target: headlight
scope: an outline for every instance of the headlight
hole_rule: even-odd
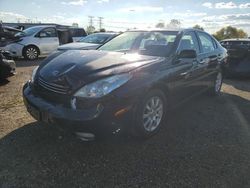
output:
[[[38,66],[36,66],[33,71],[32,74],[31,79],[31,83],[34,83],[35,76],[38,69]]]
[[[74,96],[78,97],[91,98],[99,98],[108,94],[114,90],[118,88],[127,82],[127,81],[131,79],[132,75],[128,73],[126,73],[124,74],[116,75],[114,76],[99,80],[93,83],[86,85],[76,92]]]

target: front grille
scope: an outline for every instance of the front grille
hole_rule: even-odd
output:
[[[69,87],[67,87],[60,85],[52,83],[47,82],[40,77],[38,79],[38,85],[49,91],[60,94],[64,94],[64,95],[68,93],[69,89]]]

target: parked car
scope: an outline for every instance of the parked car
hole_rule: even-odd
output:
[[[15,74],[16,66],[15,62],[14,61],[10,56],[9,53],[4,51],[0,50],[0,79],[4,79],[10,76],[13,76]]]
[[[222,46],[226,48],[228,51],[228,60],[226,65],[225,68],[224,66],[226,75],[231,76],[239,76],[250,77],[250,39],[229,39],[221,41]]]
[[[72,37],[74,42],[76,42],[83,38],[84,37],[88,36],[87,35],[86,31],[82,28],[79,28],[71,27],[70,26],[69,31]]]
[[[88,50],[92,49],[92,50],[96,49],[105,43],[112,39],[118,35],[118,33],[94,33],[82,38],[78,41],[75,43],[71,43],[59,46],[58,49],[59,50]]]
[[[17,34],[16,33],[16,37],[19,37],[19,40],[4,47],[3,49],[10,52],[13,57],[25,57],[25,58],[30,60],[35,59],[40,55],[47,55],[56,50],[59,45],[71,42],[73,42],[72,29],[66,28],[57,28],[54,26],[45,25],[41,26],[36,26],[28,28]]]
[[[64,123],[93,133],[97,129],[112,130],[128,128],[134,134],[144,138],[154,135],[164,123],[168,110],[192,96],[207,90],[214,95],[218,95],[221,89],[222,79],[221,63],[225,61],[228,52],[210,35],[202,31],[190,29],[172,31],[166,30],[128,31],[116,37],[102,46],[97,50],[71,50],[64,52],[57,51],[47,58],[33,72],[31,80],[27,82],[23,88],[23,98],[28,111],[36,120],[52,123],[59,122],[59,124]]]

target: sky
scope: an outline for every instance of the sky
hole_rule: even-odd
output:
[[[0,19],[4,22],[39,22],[63,24],[68,25],[72,25],[72,23],[78,23],[79,26],[86,28],[89,24],[89,16],[93,16],[93,24],[95,28],[99,28],[99,17],[103,17],[102,21],[103,25],[102,25],[106,30],[123,31],[129,28],[152,28],[159,22],[163,22],[167,23],[172,19],[177,19],[181,21],[181,28],[187,28],[198,24],[205,28],[206,31],[213,33],[226,26],[230,25],[244,30],[250,35],[250,0],[235,0],[231,1],[223,0],[190,0],[186,1],[182,0],[145,0],[141,1],[135,0],[0,0]]]

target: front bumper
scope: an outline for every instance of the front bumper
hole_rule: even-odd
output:
[[[126,102],[117,104],[114,100],[111,105],[104,104],[100,103],[86,109],[79,109],[75,110],[71,108],[66,107],[60,104],[55,104],[51,103],[40,97],[33,94],[30,84],[26,83],[23,88],[23,97],[24,103],[28,111],[36,120],[54,124],[60,124],[67,125],[67,127],[71,126],[71,128],[81,129],[86,129],[88,130],[93,128],[95,129],[100,127],[114,130],[122,128],[125,122],[131,121],[133,105],[126,100]],[[123,113],[118,116],[115,115],[122,109],[128,109]]]
[[[9,52],[12,57],[22,57],[22,53],[24,45],[22,45],[18,43],[11,43],[4,47],[1,47],[2,50],[7,51]]]

